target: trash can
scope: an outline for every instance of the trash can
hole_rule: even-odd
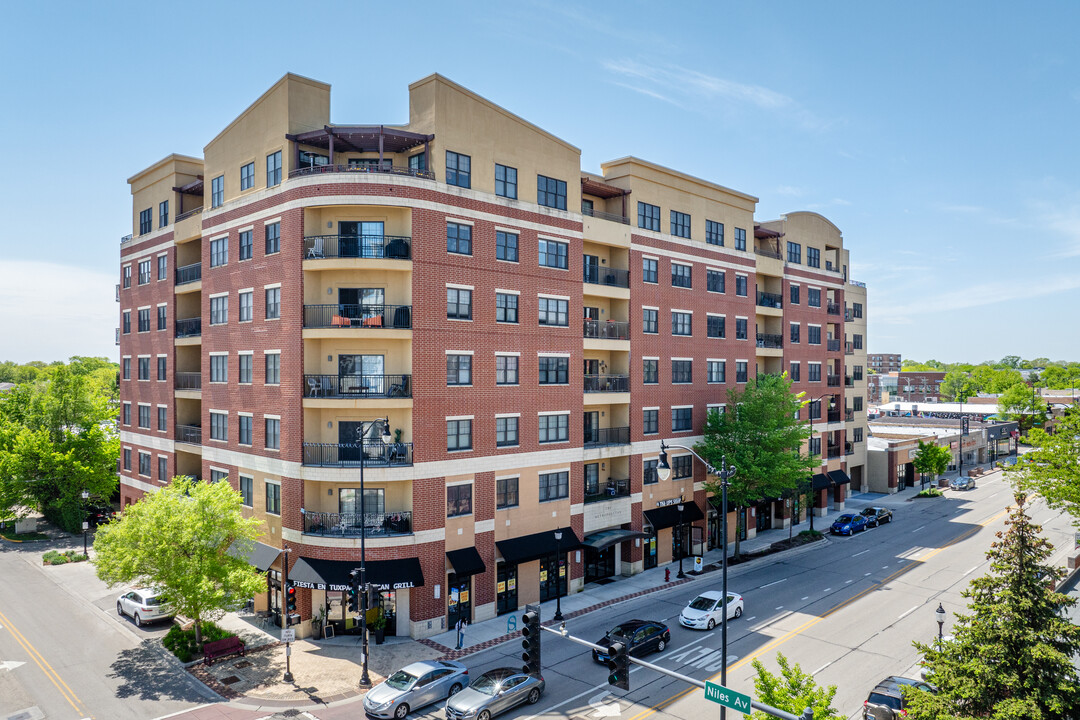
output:
[[[694,557],[694,566],[693,571],[696,573],[702,573],[702,557]]]

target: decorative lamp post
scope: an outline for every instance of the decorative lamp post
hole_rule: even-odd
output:
[[[938,637],[939,643],[943,640],[943,627],[946,617],[946,612],[941,603],[939,601],[939,606],[935,613],[939,629]]]
[[[84,545],[84,556],[88,556],[87,539],[87,533],[89,525],[86,506],[89,498],[89,492],[83,489],[81,496],[83,502],[84,518],[82,525]]]
[[[364,439],[365,431],[361,423],[358,440],[360,447],[360,500],[361,552],[359,575],[361,594],[362,673],[359,682],[360,687],[371,687],[371,682],[368,670],[368,643],[367,620],[368,601],[370,593],[366,580],[366,516],[364,478],[365,456]],[[392,440],[389,430],[388,418],[372,421],[372,423],[382,423],[381,442],[387,447]]]
[[[554,536],[556,543],[556,575],[555,579],[556,585],[556,611],[553,617],[554,621],[562,621],[563,617],[561,610],[561,566],[561,547],[562,531],[558,529],[554,531]]]

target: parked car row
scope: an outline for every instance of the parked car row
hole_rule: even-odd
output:
[[[871,506],[864,509],[859,513],[845,513],[839,516],[832,524],[830,530],[831,534],[850,535],[864,531],[869,527],[875,527],[892,521],[892,511],[888,508],[877,506]]]

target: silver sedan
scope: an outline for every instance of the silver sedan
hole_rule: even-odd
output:
[[[470,687],[455,695],[447,701],[445,712],[447,720],[487,720],[522,703],[536,704],[545,688],[545,681],[514,668],[498,668],[486,672],[475,680]]]
[[[411,664],[394,673],[383,682],[372,688],[364,697],[363,704],[365,712],[370,716],[378,718],[393,718],[401,720],[411,711],[455,695],[468,684],[468,670],[463,664],[450,661],[420,661]]]

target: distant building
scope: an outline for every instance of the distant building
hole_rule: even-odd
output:
[[[871,403],[879,403],[889,401],[918,402],[938,402],[941,383],[945,376],[944,372],[908,371],[871,375],[868,381],[868,395]]]
[[[902,363],[901,354],[868,354],[868,367],[873,373],[885,374],[891,372],[900,372]]]

